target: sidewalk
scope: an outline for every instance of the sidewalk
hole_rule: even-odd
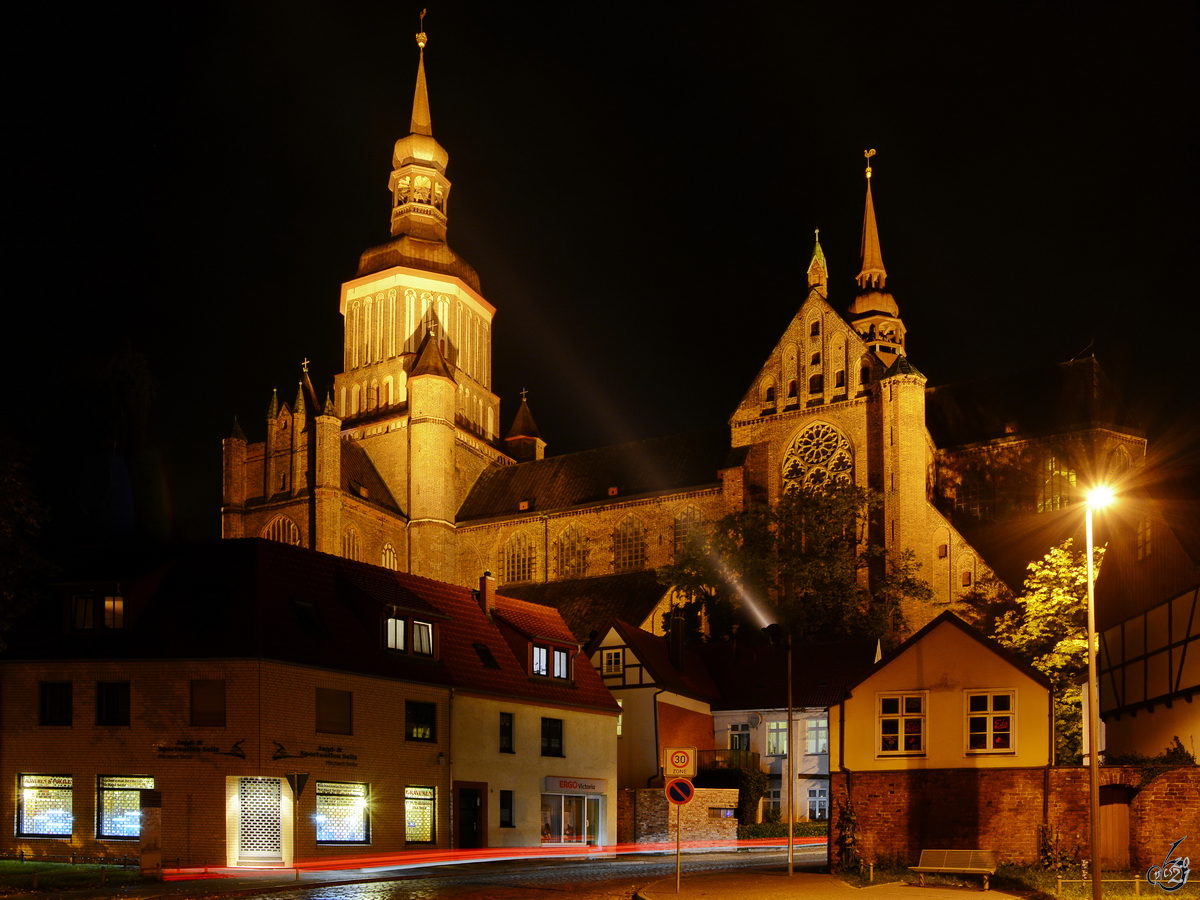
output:
[[[733,900],[793,900],[798,897],[807,900],[956,900],[983,895],[989,900],[1014,900],[1020,896],[1003,891],[991,890],[986,893],[968,888],[945,886],[925,886],[897,882],[854,888],[833,875],[797,870],[790,878],[785,867],[715,874],[683,875],[677,894],[675,877],[660,880],[635,893],[635,900]]]

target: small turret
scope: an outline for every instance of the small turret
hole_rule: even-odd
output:
[[[518,462],[523,462],[543,459],[546,443],[542,438],[527,402],[527,391],[523,390],[521,402],[512,426],[505,438],[505,444],[508,455]]]

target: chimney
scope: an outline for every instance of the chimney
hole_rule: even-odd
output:
[[[669,642],[669,659],[672,665],[677,671],[682,672],[683,666],[684,636],[684,617],[676,611],[671,617],[671,624],[668,638]]]
[[[480,605],[485,614],[491,617],[496,605],[496,597],[495,590],[496,582],[494,577],[490,571],[485,571],[480,580],[479,585],[478,596]]]

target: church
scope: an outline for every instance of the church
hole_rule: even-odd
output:
[[[818,239],[796,294],[797,310],[758,372],[744,372],[748,388],[727,421],[699,431],[551,457],[526,399],[509,417],[492,389],[492,324],[496,309],[485,297],[477,271],[447,243],[450,205],[449,155],[432,133],[421,33],[410,130],[395,143],[388,185],[391,195],[390,240],[362,252],[355,277],[341,286],[339,306],[344,322],[343,368],[324,397],[314,389],[305,364],[295,397],[271,397],[264,438],[251,441],[237,424],[223,446],[222,537],[263,537],[460,585],[477,585],[482,572],[494,572],[504,594],[558,606],[580,641],[614,617],[660,632],[671,597],[655,577],[697,525],[758,502],[775,502],[789,487],[838,478],[876,491],[883,500],[874,535],[891,555],[910,550],[935,599],[905,613],[914,631],[995,573],[1011,581],[1048,548],[1006,547],[996,525],[1061,511],[1080,499],[1091,479],[1139,466],[1145,458],[1145,437],[1126,421],[1096,361],[1082,358],[1028,373],[981,372],[979,382],[932,387],[906,351],[906,328],[898,301],[889,290],[871,188],[873,151],[868,150],[860,270],[853,284],[832,278]]]

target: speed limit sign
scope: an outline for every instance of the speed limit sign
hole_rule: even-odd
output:
[[[663,753],[663,773],[666,778],[679,777],[690,778],[696,775],[696,760],[697,752],[695,747],[666,747]]]

